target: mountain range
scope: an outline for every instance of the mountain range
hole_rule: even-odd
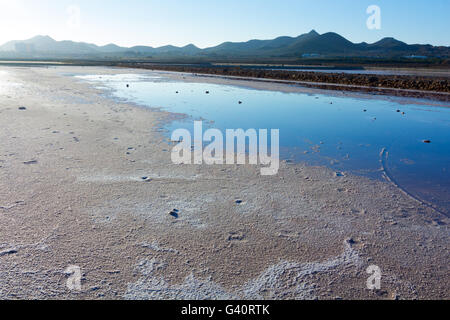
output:
[[[384,58],[413,57],[421,58],[428,57],[437,57],[446,59],[450,57],[450,47],[416,44],[410,45],[392,38],[385,38],[375,43],[354,43],[337,34],[332,32],[320,34],[313,30],[307,34],[303,34],[297,37],[280,37],[270,40],[251,40],[247,42],[226,42],[214,47],[201,49],[191,44],[183,47],[167,46],[155,48],[148,46],[121,47],[114,44],[110,44],[103,46],[81,42],[65,41],[56,41],[48,36],[37,36],[28,40],[7,42],[0,47],[0,58],[46,58],[93,59],[129,58],[192,57],[211,59],[230,58],[296,58],[319,57],[371,57]]]

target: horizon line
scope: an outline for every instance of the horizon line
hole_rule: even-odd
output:
[[[283,37],[296,38],[303,35],[310,34],[314,32],[321,36],[327,34],[331,33],[336,34],[351,42],[355,44],[361,44],[365,43],[369,44],[373,44],[385,39],[393,39],[404,43],[408,45],[429,45],[435,47],[450,47],[445,45],[435,45],[428,43],[408,43],[398,39],[394,37],[382,37],[377,41],[370,43],[365,41],[359,42],[354,42],[350,40],[346,37],[338,33],[333,31],[329,31],[324,33],[320,33],[313,29],[311,31],[294,36],[285,36],[281,35],[274,38],[267,38],[263,39],[253,38],[248,40],[240,41],[226,41],[218,43],[218,44],[205,47],[200,47],[191,42],[185,45],[178,45],[168,44],[157,46],[148,45],[142,44],[138,44],[130,46],[125,46],[112,42],[103,45],[91,42],[83,41],[70,40],[68,39],[58,40],[48,34],[46,35],[39,34],[29,38],[21,40],[15,39],[9,40],[1,44],[0,43],[0,47],[10,42],[21,42],[31,40],[38,37],[46,37],[52,39],[53,41],[60,42],[68,41],[76,43],[83,43],[97,46],[98,47],[103,47],[111,45],[117,46],[121,48],[125,48],[129,49],[140,46],[152,48],[156,49],[165,47],[170,46],[179,48],[183,48],[189,46],[193,46],[199,49],[204,50],[209,48],[213,48],[222,44],[227,43],[244,43],[252,41],[268,41],[277,39]]]

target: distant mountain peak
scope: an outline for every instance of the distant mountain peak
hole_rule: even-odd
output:
[[[408,46],[407,44],[392,37],[386,37],[377,42],[373,44],[374,46],[391,47],[404,47]]]
[[[313,29],[314,30],[312,30],[307,34],[312,35],[319,36],[320,35],[317,31]]]
[[[40,40],[39,41],[45,40],[48,41],[56,41],[53,38],[47,35],[38,35],[34,37],[29,40],[34,41]]]
[[[198,49],[198,47],[193,44],[189,44],[187,45],[181,48],[189,49],[187,48],[192,49]]]

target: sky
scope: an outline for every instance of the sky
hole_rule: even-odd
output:
[[[155,47],[169,44],[183,46],[192,43],[202,48],[213,46],[226,41],[247,41],[251,39],[271,39],[280,36],[297,36],[313,29],[320,33],[334,31],[354,42],[375,42],[384,37],[393,37],[411,44],[416,43],[450,46],[450,0],[266,0],[84,0],[0,0],[0,44],[13,40],[23,40],[38,35],[48,35],[57,40],[68,40],[88,42],[102,45],[113,43],[123,46],[146,45]],[[367,8],[372,5],[380,7],[381,29],[369,29],[366,22],[371,15],[367,13]]]

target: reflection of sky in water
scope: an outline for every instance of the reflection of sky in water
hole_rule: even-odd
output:
[[[15,89],[22,86],[21,84],[13,82],[12,81],[8,79],[9,73],[5,71],[1,70],[0,71],[0,94],[2,94],[2,95],[10,93]]]
[[[214,122],[210,126],[221,129],[254,128],[280,129],[280,142],[283,158],[306,162],[315,165],[325,165],[337,171],[347,171],[373,177],[380,177],[380,152],[385,147],[389,153],[388,166],[396,181],[406,189],[424,199],[437,203],[447,211],[450,205],[450,108],[413,105],[401,105],[392,101],[374,99],[370,100],[345,97],[334,97],[323,95],[313,95],[255,90],[238,87],[200,83],[173,82],[161,78],[142,75],[115,75],[113,76],[91,76],[83,79],[100,81],[102,85],[112,89],[117,97],[153,107],[160,107],[168,111],[187,114],[193,118],[186,120],[173,122],[166,127],[171,131],[177,128],[187,128],[192,130],[192,119],[205,119]],[[422,143],[427,139],[432,140],[431,144]],[[129,82],[130,88],[125,87]]]
[[[143,74],[121,74],[119,75],[81,75],[76,77],[78,78],[90,81],[96,81],[114,83],[126,83],[127,81],[131,82],[151,80],[160,79],[162,78],[158,76],[151,76]]]
[[[6,72],[2,71],[0,71],[0,94],[4,94],[5,93],[6,85],[7,81],[6,83]]]

